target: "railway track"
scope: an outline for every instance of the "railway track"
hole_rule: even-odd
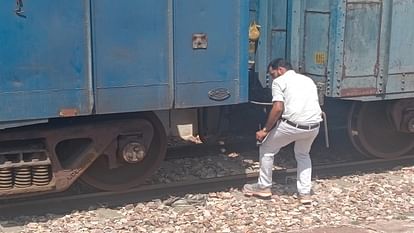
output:
[[[253,134],[251,135],[244,135],[228,139],[229,137],[219,140],[212,142],[206,142],[199,144],[192,143],[188,143],[183,145],[173,145],[168,147],[166,156],[165,160],[170,160],[188,158],[193,158],[195,153],[199,157],[207,156],[211,154],[217,153],[219,151],[236,150],[241,151],[245,150],[256,149],[256,140]]]
[[[69,213],[74,210],[83,210],[105,206],[106,207],[114,207],[131,203],[167,198],[170,196],[180,196],[189,193],[201,193],[222,191],[231,188],[239,188],[247,182],[255,182],[259,173],[244,174],[215,178],[165,184],[148,185],[122,192],[104,192],[83,194],[30,200],[23,200],[16,202],[4,203],[0,204],[0,216],[4,218],[26,215],[40,215],[48,213],[61,214]],[[351,175],[350,174],[378,171],[391,169],[398,166],[405,166],[414,164],[414,155],[411,155],[393,159],[382,159],[368,160],[353,162],[337,163],[313,166],[313,176],[319,179],[336,176]],[[296,178],[296,169],[287,169],[275,171],[273,176],[276,182],[283,183],[290,178]]]

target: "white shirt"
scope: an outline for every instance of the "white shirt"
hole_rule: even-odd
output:
[[[272,81],[272,101],[280,101],[284,102],[284,111],[282,114],[282,118],[286,119],[295,123],[304,125],[317,123],[322,121],[321,113],[322,113],[319,103],[318,98],[317,88],[312,79],[306,76],[299,74],[292,70],[289,70]]]

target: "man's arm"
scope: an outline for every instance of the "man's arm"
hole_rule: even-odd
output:
[[[268,118],[264,128],[265,132],[269,132],[275,125],[277,121],[278,121],[282,114],[284,109],[284,102],[280,101],[274,101],[272,107],[272,108],[268,116]]]
[[[281,101],[274,101],[265,126],[264,128],[256,132],[256,139],[261,142],[267,135],[271,129],[275,126],[276,122],[278,121],[282,114],[284,109],[284,103]]]

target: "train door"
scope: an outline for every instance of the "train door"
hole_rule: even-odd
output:
[[[335,61],[335,76],[337,77],[335,85],[340,89],[332,93],[335,96],[350,96],[373,95],[380,92],[376,85],[376,81],[379,70],[379,49],[381,26],[381,2],[360,1],[362,2],[349,3],[345,5],[339,4],[337,11],[346,12],[346,14],[343,18],[339,17],[337,29],[337,47],[336,54],[342,57],[342,63],[340,58]]]
[[[172,52],[170,44],[172,44],[170,26],[172,21],[171,6],[171,1],[167,0],[156,1],[152,0],[121,0],[117,1],[107,0],[92,0],[92,21],[94,61],[94,71],[96,94],[96,113],[103,113],[126,112],[167,109],[172,107],[172,78],[170,62]]]
[[[62,0],[58,3],[48,0],[24,1],[13,1],[0,1],[0,122],[40,119],[70,115],[82,115],[91,113],[92,106],[90,70],[88,65],[89,53],[88,23],[89,19],[89,1],[82,1]]]
[[[403,93],[410,97],[413,97],[414,87],[414,61],[413,57],[414,47],[414,29],[410,26],[401,26],[414,21],[414,1],[394,0],[392,5],[391,14],[391,18],[387,22],[391,23],[389,34],[389,53],[384,55],[388,55],[388,79],[383,81],[382,85],[386,84],[386,93]]]
[[[247,101],[247,59],[248,1],[232,0],[225,1],[219,0],[176,0],[174,4],[174,58],[175,108],[182,108],[233,104]]]
[[[304,13],[304,30],[302,56],[299,60],[303,60],[300,71],[307,74],[308,76],[312,77],[315,82],[324,82],[326,78],[328,65],[329,41],[330,11],[330,1],[306,1],[306,7]]]
[[[405,97],[411,97],[414,90],[413,77],[414,63],[412,58],[414,31],[410,28],[400,26],[414,18],[413,1],[400,1],[349,1],[335,5],[334,12],[337,17],[332,27],[335,31],[331,34],[335,43],[335,60],[332,61],[334,74],[333,85],[335,89],[331,96],[340,97],[367,96],[401,94],[398,98]]]

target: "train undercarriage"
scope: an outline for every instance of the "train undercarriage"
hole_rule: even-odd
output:
[[[349,136],[354,147],[361,153],[369,157],[388,158],[393,158],[409,153],[414,147],[414,99],[400,99],[402,100],[386,101],[360,102],[355,102],[352,106],[348,116],[348,123],[347,127]]]
[[[47,124],[36,125],[19,128],[3,130],[0,135],[0,199],[15,197],[31,196],[67,190],[75,181],[79,180],[99,190],[116,191],[133,188],[143,183],[158,167],[165,157],[167,146],[167,137],[163,124],[153,112],[95,117],[81,117],[52,120]],[[409,153],[414,147],[414,102],[411,98],[406,100],[371,102],[354,102],[349,112],[347,123],[347,128],[350,139],[357,150],[363,154],[371,157],[388,158],[396,157]],[[216,118],[207,125],[216,132],[221,127],[210,127],[220,122],[220,118],[227,116],[216,109],[210,112],[210,117]],[[206,132],[205,124],[198,131]],[[243,118],[244,114],[236,114]]]
[[[66,190],[79,178],[85,183],[100,190],[114,191],[132,188],[142,183],[158,166],[164,158],[166,152],[167,140],[163,126],[154,113],[149,112],[137,114],[122,115],[115,117],[105,117],[92,120],[79,118],[69,119],[62,121],[52,122],[46,125],[38,125],[17,129],[5,130],[0,136],[2,143],[0,155],[0,198],[14,196],[19,197],[54,192],[60,192]]]

